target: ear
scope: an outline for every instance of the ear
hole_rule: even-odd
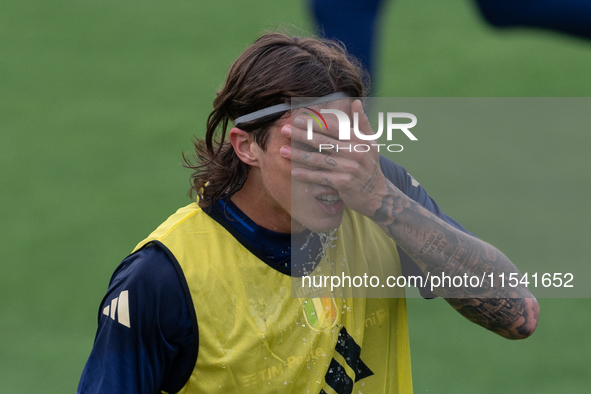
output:
[[[234,127],[229,130],[229,140],[233,147],[236,154],[242,162],[250,166],[258,167],[258,161],[257,156],[255,151],[258,146],[252,139],[249,133],[245,131],[235,127]]]

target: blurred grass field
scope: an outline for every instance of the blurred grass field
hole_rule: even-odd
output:
[[[181,167],[181,152],[191,150],[191,135],[201,135],[214,96],[232,60],[263,30],[289,23],[309,31],[311,24],[304,2],[177,1],[5,0],[0,2],[0,212],[3,244],[0,283],[0,393],[73,393],[94,339],[98,307],[114,268],[146,234],[187,201],[188,171]],[[402,162],[448,213],[480,237],[498,246],[519,265],[519,261],[541,259],[563,268],[566,261],[587,262],[590,211],[586,200],[591,191],[587,146],[591,145],[591,133],[576,135],[565,129],[549,135],[523,136],[501,144],[514,152],[510,159],[491,150],[499,141],[497,136],[474,133],[466,144],[458,144],[453,135],[436,137],[419,150],[420,156],[401,156]],[[469,2],[454,2],[397,0],[385,9],[377,94],[383,96],[590,96],[591,43],[543,32],[529,31],[498,32],[483,25]],[[506,341],[464,320],[441,300],[409,300],[414,386],[417,393],[591,393],[591,301],[541,299],[541,319],[535,336],[520,342]],[[588,278],[578,278],[578,285],[589,287]]]

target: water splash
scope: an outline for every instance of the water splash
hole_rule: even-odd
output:
[[[327,251],[331,248],[336,248],[336,243],[339,238],[335,235],[338,229],[334,229],[326,232],[311,232],[307,234],[302,245],[299,248],[300,251],[308,252],[309,253],[303,262],[299,263],[300,266],[304,275],[310,275],[321,261],[327,262]]]

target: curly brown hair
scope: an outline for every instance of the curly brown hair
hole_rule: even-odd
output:
[[[184,154],[185,167],[192,169],[190,196],[198,195],[200,207],[209,206],[229,197],[241,189],[248,175],[249,167],[239,159],[230,143],[225,140],[229,122],[241,116],[273,105],[290,102],[291,97],[319,97],[341,91],[352,97],[363,97],[368,90],[369,81],[368,74],[362,69],[357,61],[349,57],[343,45],[329,40],[313,38],[291,37],[281,33],[267,33],[260,37],[240,55],[230,68],[224,87],[218,92],[213,104],[213,110],[208,117],[205,139],[195,139],[193,161]],[[250,133],[261,148],[265,150],[270,128],[278,119],[288,115],[289,110],[249,122],[240,124],[240,129]]]

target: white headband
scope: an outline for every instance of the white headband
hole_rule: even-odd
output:
[[[312,106],[348,97],[348,95],[342,92],[337,92],[307,101],[301,105],[294,107],[287,103],[284,103],[265,108],[236,118],[233,122],[235,126],[242,123],[248,122],[271,115],[290,110],[293,108],[300,108],[306,106]]]

